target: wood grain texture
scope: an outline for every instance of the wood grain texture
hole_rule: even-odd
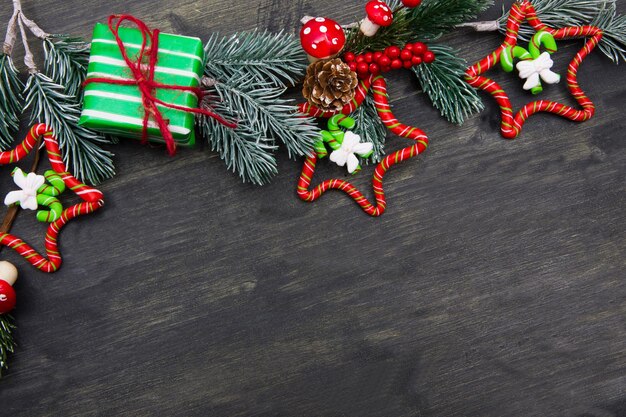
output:
[[[101,212],[68,225],[60,239],[66,263],[55,275],[40,274],[7,249],[0,256],[19,265],[17,324],[19,348],[0,384],[0,416],[381,416],[491,416],[626,417],[626,207],[625,72],[596,52],[581,66],[580,83],[599,108],[596,117],[581,125],[548,116],[534,116],[516,141],[501,140],[495,102],[485,95],[486,110],[458,128],[440,119],[406,72],[390,76],[390,94],[398,117],[427,131],[433,144],[423,156],[392,169],[385,181],[390,208],[380,219],[371,219],[341,193],[330,193],[311,206],[296,199],[295,186],[301,165],[279,153],[279,175],[268,187],[243,186],[208,149],[183,150],[174,158],[128,139],[114,148],[119,176],[103,185],[107,204]],[[93,25],[113,12],[134,14],[162,30],[207,37],[216,30],[226,34],[256,27],[296,31],[301,14],[324,15],[346,22],[360,18],[363,2],[258,0],[163,1],[23,0],[26,13],[50,32],[67,32],[89,37]],[[501,36],[460,30],[445,40],[472,63],[500,44]],[[22,212],[13,229],[41,249],[44,226]],[[513,77],[500,73],[495,75],[511,92],[515,106],[527,100]],[[579,46],[577,42],[564,44],[556,58],[561,72]],[[317,178],[341,175],[341,170],[321,163]],[[567,100],[564,84],[547,89],[550,97]],[[9,190],[9,167],[0,168],[0,190]],[[6,0],[0,8],[0,21],[5,22],[12,11]],[[368,188],[371,165],[355,182]],[[403,139],[389,138],[389,150],[404,146]],[[482,17],[496,17],[501,2]]]

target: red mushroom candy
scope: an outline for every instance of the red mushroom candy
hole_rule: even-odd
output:
[[[311,63],[315,62],[321,59],[326,59],[332,57],[340,52],[343,48],[345,44],[345,35],[343,30],[340,25],[333,20],[322,17],[317,17],[304,22],[300,32],[300,38],[302,47],[307,54]]]
[[[3,280],[0,280],[0,314],[5,314],[13,310],[15,306],[16,302],[16,295],[14,290],[12,286],[7,282]]]
[[[366,4],[366,13],[367,15],[361,23],[360,28],[361,32],[366,36],[371,37],[375,35],[380,26],[388,26],[392,24],[393,20],[393,12],[385,2],[381,0],[372,0]]]

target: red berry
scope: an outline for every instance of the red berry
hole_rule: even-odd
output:
[[[404,49],[401,51],[400,58],[404,61],[411,61],[411,59],[413,56],[412,52],[406,49]]]
[[[16,295],[14,290],[10,284],[4,280],[0,279],[0,314],[4,314],[12,311],[15,306],[16,302]]]
[[[357,63],[355,62],[351,62],[348,64],[351,71],[356,72],[357,68]]]
[[[383,55],[377,60],[378,64],[382,67],[386,67],[391,65],[391,60],[388,56],[384,55]]]
[[[390,65],[382,67],[381,68],[381,72],[389,72],[391,69]]]
[[[353,62],[355,59],[356,58],[354,53],[350,52],[348,52],[344,54],[344,61],[348,63]]]
[[[411,51],[413,48],[413,44],[409,43],[407,43],[404,48],[405,49]]]
[[[432,63],[435,59],[435,54],[431,51],[426,51],[423,56],[423,59],[425,63]]]
[[[374,75],[378,75],[380,72],[380,68],[378,64],[374,63],[373,63],[369,65],[369,72]]]
[[[402,0],[402,4],[406,7],[413,8],[418,6],[421,4],[421,0]]]
[[[365,74],[367,73],[369,69],[369,65],[365,62],[359,62],[357,66],[357,72],[360,74]]]
[[[369,52],[368,52],[364,55],[365,61],[365,62],[369,63],[373,62],[373,53]]]
[[[376,51],[373,56],[373,60],[376,62],[378,62],[380,58],[384,55],[383,52],[379,51]]]
[[[413,58],[411,60],[412,64],[415,65],[420,65],[423,61],[422,57],[418,56],[413,56]]]
[[[400,50],[399,48],[395,46],[391,46],[386,49],[386,54],[389,58],[394,59],[398,58],[400,55]]]
[[[411,68],[412,67],[412,63],[409,59],[409,61],[404,61],[403,63],[403,67],[407,69]]]
[[[424,43],[420,42],[417,42],[413,44],[413,52],[415,55],[419,55],[424,53],[427,49],[427,47]]]
[[[365,62],[365,57],[363,55],[359,55],[357,56],[356,57],[356,62],[358,63]]]
[[[402,68],[403,64],[401,60],[399,59],[394,59],[391,63],[391,68],[394,69],[398,69]]]

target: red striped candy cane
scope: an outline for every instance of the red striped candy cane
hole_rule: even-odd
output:
[[[56,271],[62,263],[61,255],[58,246],[58,237],[61,230],[69,221],[76,217],[91,213],[103,206],[103,194],[97,189],[90,187],[79,181],[71,174],[67,170],[60,153],[58,143],[51,129],[44,124],[37,124],[31,128],[24,141],[13,150],[0,153],[0,165],[16,162],[28,155],[37,142],[38,138],[43,137],[48,156],[53,170],[59,174],[67,186],[79,196],[83,201],[64,210],[59,218],[48,226],[45,238],[45,245],[47,258],[41,255],[26,243],[16,236],[6,233],[0,234],[0,245],[12,248],[37,268],[48,273]]]
[[[414,157],[425,150],[428,145],[428,139],[422,130],[400,123],[391,112],[388,100],[386,82],[382,76],[375,76],[360,84],[356,100],[357,104],[350,112],[360,105],[367,94],[370,84],[373,91],[375,104],[379,116],[387,128],[397,135],[416,141],[413,145],[406,147],[387,156],[377,166],[374,172],[372,183],[375,196],[376,205],[369,201],[357,188],[347,181],[336,179],[326,180],[311,190],[309,189],[315,170],[317,159],[315,154],[306,158],[297,188],[298,195],[303,201],[312,202],[320,198],[322,194],[331,189],[339,189],[348,194],[368,214],[372,216],[379,216],[384,213],[387,205],[383,186],[383,178],[390,167],[403,161]],[[300,109],[311,115],[320,115],[327,117],[336,114],[331,112],[323,112],[316,108],[308,105],[301,105]],[[342,110],[343,114],[349,110]]]
[[[580,87],[577,78],[577,74],[581,63],[598,44],[601,40],[603,35],[602,30],[594,26],[567,27],[558,30],[547,27],[538,17],[534,8],[529,1],[514,3],[510,13],[504,42],[496,51],[466,70],[466,80],[471,86],[485,91],[492,95],[497,102],[501,110],[501,134],[506,138],[512,139],[517,137],[520,133],[524,124],[529,117],[538,112],[548,112],[576,122],[582,122],[591,118],[595,112],[595,106]],[[579,110],[561,103],[543,100],[535,101],[527,104],[514,115],[510,99],[501,86],[491,79],[481,76],[487,71],[497,65],[503,52],[507,47],[516,45],[520,26],[525,19],[536,31],[545,30],[558,40],[582,37],[588,38],[584,46],[576,55],[569,65],[567,75],[567,83],[568,89],[583,109]]]

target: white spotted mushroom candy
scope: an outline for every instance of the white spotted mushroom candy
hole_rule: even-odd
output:
[[[311,63],[321,59],[326,59],[332,57],[340,52],[344,47],[346,38],[343,30],[339,24],[333,20],[322,17],[317,17],[312,19],[307,20],[303,25],[300,32],[301,45],[308,56]]]
[[[373,37],[381,26],[385,27],[391,25],[393,21],[393,13],[390,7],[382,0],[371,0],[366,5],[366,13],[367,15],[361,23],[360,28],[361,31],[366,37]]]

